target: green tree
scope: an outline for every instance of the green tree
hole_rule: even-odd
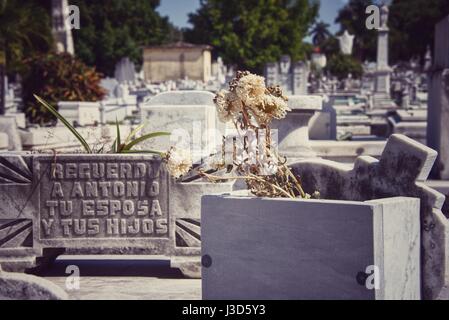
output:
[[[334,76],[341,80],[347,78],[350,73],[353,78],[360,78],[363,73],[363,68],[360,62],[355,58],[349,55],[344,55],[340,53],[331,56],[328,62],[326,69]]]
[[[394,0],[390,8],[390,15],[389,24],[391,32],[390,35],[390,54],[392,62],[404,61],[408,61],[412,58],[419,58],[423,64],[427,46],[434,50],[434,41],[435,25],[445,17],[449,15],[449,0]]]
[[[168,18],[160,16],[156,9],[159,5],[160,0],[120,0],[108,1],[106,5],[104,1],[74,0],[70,3],[80,7],[81,23],[80,30],[74,30],[74,38],[76,55],[89,65],[96,66],[99,71],[107,75],[113,75],[115,64],[122,58],[127,56],[139,66],[142,62],[142,46],[155,45],[176,40],[180,36],[179,32],[169,23]]]
[[[388,25],[390,29],[390,39],[389,43],[390,51],[390,63],[394,64],[403,61],[408,61],[412,58],[419,58],[423,62],[427,47],[434,48],[434,39],[435,25],[441,20],[449,14],[449,0],[393,0],[389,6],[390,12]],[[341,24],[342,31],[346,29],[352,34],[356,35],[354,46],[354,55],[361,61],[366,60],[375,61],[376,57],[377,39],[377,34],[376,30],[367,30],[365,24],[367,16],[366,11],[367,6],[374,4],[379,6],[384,2],[379,0],[350,0],[340,11],[337,17],[336,22]]]
[[[321,48],[321,47],[325,42],[331,35],[331,34],[329,30],[330,25],[322,21],[318,21],[314,26],[310,33],[312,37],[312,43],[316,46]]]
[[[367,60],[372,61],[376,61],[377,35],[377,30],[368,30],[366,27],[366,20],[368,16],[366,13],[366,8],[373,4],[379,4],[379,1],[369,0],[350,0],[339,12],[335,21],[341,25],[341,29],[340,33],[343,33],[346,29],[350,34],[355,35],[353,51],[356,58],[361,61]]]
[[[5,74],[12,75],[19,72],[23,72],[26,68],[26,64],[23,62],[24,58],[32,55],[38,53],[48,52],[52,47],[52,39],[50,23],[50,17],[47,11],[42,8],[32,1],[22,0],[0,0],[0,95],[0,114],[4,114],[4,78]]]
[[[215,0],[201,0],[201,5],[197,12],[190,15],[189,20],[193,28],[185,31],[185,37],[187,41],[194,43],[211,44],[215,49],[215,53],[223,57],[225,63],[231,64],[243,69],[247,69],[258,73],[262,72],[265,63],[278,60],[282,54],[289,54],[293,60],[305,59],[306,45],[302,42],[313,22],[314,24],[320,4],[316,1],[302,0],[229,0],[225,1]]]

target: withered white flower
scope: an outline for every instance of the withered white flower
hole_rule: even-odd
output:
[[[260,175],[268,176],[276,174],[278,170],[278,166],[272,162],[264,162],[260,168]]]
[[[260,104],[263,98],[266,89],[265,84],[265,78],[263,77],[252,74],[248,74],[240,78],[237,83],[235,88],[235,92],[238,98],[248,107],[254,107],[259,104]]]
[[[181,149],[174,147],[172,147],[167,154],[167,169],[171,175],[175,178],[179,178],[189,172],[193,164],[191,155],[189,149]]]
[[[275,96],[270,94],[265,94],[262,99],[262,102],[254,107],[250,108],[252,112],[256,118],[259,124],[266,124],[273,119],[282,119],[286,117],[287,112],[292,110],[288,106],[286,101],[284,98]]]
[[[223,155],[221,152],[211,155],[211,156],[205,160],[205,164],[209,167],[213,169],[217,170],[221,169],[225,167],[225,163]]]
[[[275,160],[271,157],[269,157],[265,155],[261,155],[259,158],[259,174],[267,176],[274,175],[278,172],[278,166]]]
[[[219,91],[214,100],[217,107],[217,111],[220,121],[225,122],[231,121],[237,117],[239,113],[242,109],[242,104],[241,100],[237,97],[235,93],[223,90]]]

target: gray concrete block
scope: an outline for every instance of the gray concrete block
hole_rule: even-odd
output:
[[[364,202],[312,200],[266,199],[228,195],[216,196],[204,196],[202,203],[202,275],[203,299],[420,299],[420,241],[419,200],[411,198],[395,198]],[[366,286],[374,283],[368,276],[378,275],[379,287],[374,290]]]

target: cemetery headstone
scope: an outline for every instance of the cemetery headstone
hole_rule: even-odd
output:
[[[438,297],[442,289],[446,284],[449,269],[447,263],[449,238],[448,237],[449,223],[446,217],[442,214],[441,209],[445,200],[444,196],[424,184],[437,157],[437,152],[405,136],[395,134],[390,137],[380,159],[380,160],[367,156],[358,157],[353,166],[342,165],[328,160],[312,159],[304,159],[292,165],[294,172],[300,176],[306,192],[311,193],[318,189],[322,198],[339,200],[362,201],[400,196],[417,198],[421,200],[420,206],[421,226],[421,264],[422,298],[427,299],[434,299]]]
[[[6,133],[8,136],[8,150],[11,151],[21,151],[22,149],[22,143],[17,124],[15,117],[7,116],[0,116],[0,132]]]
[[[309,137],[309,122],[316,112],[322,110],[323,98],[320,96],[289,96],[288,105],[291,110],[284,119],[273,121],[272,128],[278,132],[279,153],[291,159],[309,157],[313,157],[316,155],[310,146]]]
[[[0,229],[0,264],[6,271],[21,271],[36,265],[45,248],[63,248],[88,254],[134,254],[161,255],[176,262],[176,266],[189,276],[199,277],[200,231],[200,197],[210,192],[232,192],[233,183],[217,184],[198,182],[180,184],[170,178],[160,158],[144,155],[116,155],[60,154],[56,155],[32,154],[2,154],[0,158]]]
[[[133,62],[127,57],[120,59],[115,68],[114,76],[116,80],[120,83],[129,82],[133,82],[137,79],[137,75],[135,66]]]
[[[348,201],[281,199],[259,198],[232,193],[225,195],[212,195],[203,197],[202,208],[203,299],[237,299],[254,300],[285,299],[344,299],[409,300],[420,299],[419,199],[409,198],[393,198],[362,202]],[[225,226],[227,232],[221,232]]]
[[[60,114],[68,121],[73,124],[78,124],[76,125],[83,126],[94,125],[100,123],[101,118],[100,111],[100,102],[80,102],[62,101],[58,103],[58,109]],[[57,125],[63,125],[59,120]]]
[[[429,146],[438,151],[439,155],[437,165],[434,169],[433,176],[442,179],[449,179],[449,85],[449,40],[446,38],[449,31],[449,16],[437,24],[435,36],[435,64],[430,75],[430,85],[428,107],[427,140]]]
[[[165,131],[173,133],[170,137],[162,137],[156,141],[156,140],[150,142],[153,149],[165,151],[171,146],[179,144],[189,148],[192,152],[194,162],[208,155],[216,149],[216,146],[221,144],[221,134],[218,132],[224,132],[224,125],[218,120],[214,101],[214,94],[203,91],[172,91],[157,95],[148,102],[142,105],[141,110],[142,122],[148,123],[144,130],[148,132]]]

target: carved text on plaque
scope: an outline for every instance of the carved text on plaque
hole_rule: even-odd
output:
[[[167,184],[159,170],[161,162],[155,161],[139,161],[135,160],[121,161],[102,161],[90,160],[85,162],[67,161],[41,161],[42,167],[47,168],[40,182],[40,239],[103,238],[168,238],[168,228]]]

